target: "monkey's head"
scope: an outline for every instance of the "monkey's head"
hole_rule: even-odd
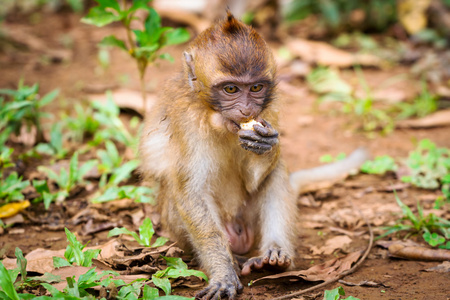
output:
[[[274,97],[276,65],[271,51],[265,42],[255,30],[234,18],[229,11],[226,19],[218,23],[201,33],[190,45],[184,54],[185,60],[185,73],[192,89],[205,104],[215,111],[219,112],[225,120],[228,131],[237,132],[240,123],[253,119],[257,119],[263,110],[270,104]]]

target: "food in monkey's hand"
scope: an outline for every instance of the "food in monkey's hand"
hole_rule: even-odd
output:
[[[249,122],[240,123],[240,125],[241,129],[246,130],[254,130],[254,125],[258,125],[264,127],[260,122],[256,122],[258,121],[251,119],[253,120],[247,121]]]

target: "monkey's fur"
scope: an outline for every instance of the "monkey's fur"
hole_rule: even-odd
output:
[[[157,179],[161,185],[157,200],[163,226],[180,244],[192,248],[210,279],[207,288],[196,295],[200,298],[215,299],[227,296],[233,299],[243,287],[238,277],[239,269],[231,251],[242,253],[254,249],[259,255],[248,260],[242,267],[242,274],[248,274],[253,269],[269,265],[288,268],[294,255],[295,227],[297,208],[284,163],[280,158],[280,149],[278,141],[278,115],[275,80],[276,67],[272,53],[262,38],[250,27],[238,21],[229,13],[226,19],[209,28],[193,40],[185,53],[184,71],[166,84],[162,97],[147,116],[140,144],[141,170],[144,176]],[[240,129],[238,124],[254,118],[265,126],[254,126],[255,131]]]

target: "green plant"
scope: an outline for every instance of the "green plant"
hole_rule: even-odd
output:
[[[432,113],[438,109],[438,97],[430,93],[428,89],[426,81],[422,80],[421,84],[422,88],[421,94],[414,99],[412,103],[403,102],[397,103],[397,108],[399,112],[396,118],[400,120],[409,118],[416,117],[420,118]]]
[[[202,278],[208,283],[208,278],[203,272],[195,270],[189,270],[186,264],[182,260],[181,258],[173,257],[161,257],[166,261],[168,266],[166,269],[158,271],[152,275],[152,282],[158,287],[162,289],[168,296],[171,292],[171,288],[170,279],[174,279],[180,277],[196,276]]]
[[[62,201],[68,197],[71,190],[76,186],[80,184],[84,183],[83,176],[89,171],[97,164],[97,160],[90,160],[86,162],[78,169],[78,152],[75,152],[70,160],[69,167],[69,171],[62,167],[59,174],[49,168],[44,166],[39,166],[38,170],[45,173],[48,177],[50,179],[57,183],[60,190],[57,192],[55,197],[56,201]]]
[[[133,199],[139,203],[147,203],[154,204],[154,195],[153,197],[154,192],[151,188],[143,186],[137,186],[130,185],[126,186],[112,186],[108,188],[102,193],[90,200],[94,203],[99,203],[111,201],[119,199],[126,199],[124,198]]]
[[[152,238],[155,232],[154,231],[152,223],[150,219],[147,217],[139,228],[139,237],[136,232],[130,231],[124,227],[118,228],[117,227],[113,229],[108,233],[108,237],[121,235],[122,234],[131,235],[140,245],[148,247],[158,247],[164,245],[168,240],[168,238],[162,237],[158,237],[154,243],[150,244]]]
[[[13,201],[23,200],[25,198],[21,191],[26,187],[31,183],[27,180],[23,181],[21,176],[18,175],[17,172],[11,172],[9,176],[4,179],[0,177],[0,199],[1,199],[0,203],[3,204]]]
[[[345,153],[341,152],[335,157],[329,154],[324,155],[319,158],[320,162],[325,163],[329,163],[342,160],[345,159],[346,155]]]
[[[321,23],[324,23],[327,28],[335,32],[345,26],[350,26],[351,13],[356,10],[363,12],[366,17],[363,25],[364,29],[372,29],[381,30],[385,28],[396,20],[396,0],[376,0],[370,1],[348,0],[323,0],[319,1],[309,0],[295,0],[290,2],[284,13],[286,20],[290,21],[301,20],[313,14],[319,16]]]
[[[309,88],[320,95],[318,99],[319,103],[324,102],[337,102],[341,103],[341,112],[352,115],[353,117],[365,132],[369,133],[379,129],[384,133],[388,133],[392,131],[395,124],[393,120],[385,110],[378,109],[374,106],[374,102],[371,91],[365,79],[360,67],[355,67],[356,74],[360,82],[360,86],[364,88],[366,97],[362,98],[355,97],[351,86],[341,79],[338,72],[332,69],[323,67],[318,67],[306,76]]]
[[[47,105],[55,99],[59,92],[57,89],[47,94],[41,98],[39,94],[39,85],[28,86],[24,85],[22,79],[18,85],[17,90],[7,89],[0,89],[0,94],[5,94],[11,97],[11,101],[4,103],[0,103],[0,120],[4,120],[0,125],[0,129],[4,129],[1,127],[10,127],[12,132],[19,135],[21,127],[25,123],[30,129],[30,126],[34,125],[36,129],[36,142],[43,142],[45,141],[42,129],[41,119],[45,117],[50,117],[51,115],[42,111],[42,108]]]
[[[40,196],[34,199],[33,202],[40,202],[42,201],[46,210],[50,207],[50,204],[58,198],[59,194],[57,193],[53,194],[51,193],[46,180],[34,180],[33,179],[32,184],[36,191]]]
[[[54,157],[57,159],[62,159],[67,155],[68,151],[63,144],[63,135],[61,127],[59,123],[54,123],[51,129],[50,135],[50,139],[49,143],[40,143],[35,147],[35,151],[41,154],[46,154]]]
[[[126,31],[127,37],[126,41],[118,39],[116,36],[112,35],[106,37],[101,41],[101,45],[117,47],[127,52],[136,61],[140,76],[142,97],[146,108],[145,77],[146,67],[158,58],[163,59],[174,60],[168,53],[159,54],[159,51],[166,46],[182,43],[188,40],[190,36],[186,29],[181,28],[161,27],[161,19],[156,10],[148,6],[149,0],[134,0],[130,7],[125,0],[120,5],[118,1],[110,0],[96,0],[99,5],[93,8],[89,11],[88,15],[83,18],[82,22],[100,27],[104,26],[117,21],[121,22]],[[143,23],[143,30],[135,29],[131,29],[131,22],[139,19],[133,16],[139,10],[144,10],[148,12],[147,16]]]
[[[84,107],[80,104],[76,102],[74,108],[76,115],[73,117],[66,115],[62,115],[62,121],[63,127],[69,128],[68,134],[68,138],[76,142],[81,143],[86,136],[93,136],[100,127],[100,122],[94,118],[94,111],[92,106]]]
[[[406,165],[409,169],[410,175],[401,177],[401,180],[412,184],[418,187],[429,189],[435,189],[440,187],[440,180],[450,173],[450,149],[444,148],[439,148],[432,142],[428,138],[420,141],[416,149],[412,151],[406,161]]]
[[[431,213],[425,216],[422,208],[418,203],[417,206],[418,215],[415,215],[409,207],[402,202],[395,192],[395,200],[402,210],[403,217],[394,225],[382,228],[387,231],[381,235],[378,239],[397,232],[406,231],[410,234],[417,234],[422,233],[422,236],[426,242],[432,246],[438,246],[441,248],[450,249],[450,221],[436,216],[435,214]]]
[[[100,160],[98,167],[98,169],[101,175],[99,186],[102,189],[108,188],[117,185],[124,180],[129,178],[131,174],[139,165],[139,161],[135,159],[127,162],[123,164],[123,160],[113,142],[106,140],[105,143],[106,150],[101,149],[97,150],[97,155]]]
[[[343,288],[339,286],[339,287],[336,288],[332,290],[325,290],[324,293],[324,300],[340,300],[338,299],[345,300],[359,300],[359,298],[356,298],[352,296],[350,296],[344,299],[341,299],[341,296],[345,296],[345,292]]]
[[[65,228],[65,232],[69,243],[64,254],[65,260],[59,257],[53,257],[54,268],[59,268],[65,266],[70,266],[75,263],[80,266],[89,267],[92,265],[92,259],[97,258],[101,250],[99,249],[88,249],[83,251],[87,244],[85,245],[81,244],[77,239],[75,235],[69,229]]]
[[[120,108],[116,105],[112,97],[111,92],[107,91],[107,100],[105,104],[95,101],[92,104],[95,110],[93,116],[95,121],[96,121],[100,124],[100,128],[96,131],[92,141],[89,144],[92,146],[98,146],[103,142],[107,140],[114,140],[124,144],[127,146],[132,146],[137,142],[131,135],[121,120],[119,116],[120,112]]]
[[[382,175],[386,173],[388,171],[395,171],[397,168],[397,166],[394,159],[391,157],[387,155],[382,155],[384,156],[378,156],[373,160],[364,162],[362,166],[361,167],[361,171],[365,173]]]

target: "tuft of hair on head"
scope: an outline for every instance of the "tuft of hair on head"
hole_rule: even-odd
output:
[[[224,33],[234,34],[240,31],[245,30],[245,25],[235,18],[233,14],[232,14],[230,10],[227,10],[227,15],[226,19],[223,23],[222,30]]]

